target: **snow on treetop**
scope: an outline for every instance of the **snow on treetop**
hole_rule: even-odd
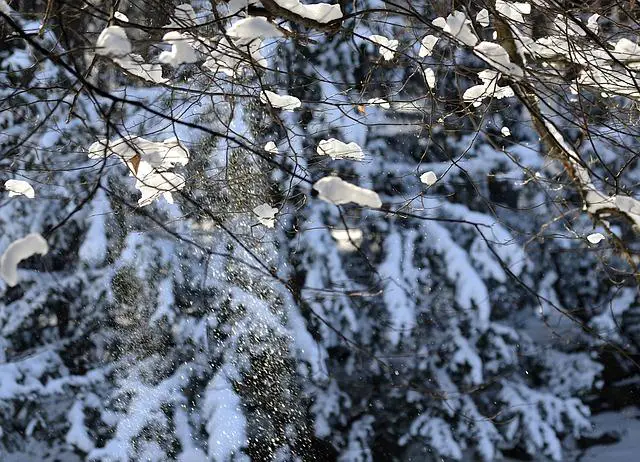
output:
[[[278,210],[278,209],[273,207],[266,203],[257,206],[253,209],[253,213],[258,217],[258,221],[263,225],[268,228],[274,228],[275,222],[275,216]]]
[[[327,155],[334,159],[347,159],[361,161],[359,160],[364,160],[364,154],[361,147],[357,144],[355,142],[345,143],[334,138],[320,141],[317,150],[318,155]]]
[[[117,10],[114,14],[114,17],[119,20],[123,22],[129,22],[129,18],[124,14],[118,11]]]
[[[272,23],[263,17],[248,17],[238,21],[231,25],[227,31],[228,36],[234,39],[242,39],[247,40],[262,39],[280,37],[284,34]]]
[[[379,51],[385,60],[389,60],[393,59],[399,43],[397,40],[389,39],[386,37],[379,35],[371,35],[369,38],[372,42],[380,46]]]
[[[103,55],[120,57],[131,53],[132,47],[130,42],[127,37],[125,30],[119,26],[107,26],[100,34],[96,43],[96,54]]]
[[[357,186],[347,182],[336,176],[331,176],[320,179],[312,186],[319,194],[319,198],[325,201],[337,205],[346,204],[352,202],[359,205],[374,208],[379,208],[383,205],[381,200],[376,192]]]
[[[175,31],[171,31],[163,36],[163,41],[168,42],[171,46],[171,50],[161,52],[158,59],[161,63],[168,64],[174,67],[178,67],[181,63],[193,63],[197,61],[197,55],[195,50],[192,45],[193,43],[193,39],[182,33]]]
[[[45,239],[39,233],[33,233],[11,243],[4,252],[0,258],[0,275],[5,282],[11,287],[15,286],[19,281],[17,271],[17,265],[22,261],[36,254],[45,255],[48,251],[48,245]]]
[[[342,12],[339,4],[332,5],[324,3],[309,5],[302,4],[299,0],[274,0],[275,3],[281,7],[288,10],[301,17],[313,20],[319,23],[327,23],[342,18]]]
[[[446,18],[440,17],[433,20],[432,24],[437,27],[441,28],[444,32],[449,34],[464,44],[470,46],[475,46],[478,41],[477,38],[469,26],[470,22],[467,18],[464,12],[459,11],[455,11]]]
[[[21,195],[31,199],[35,198],[35,193],[33,188],[27,181],[21,180],[16,180],[12,179],[6,181],[4,185],[5,189],[9,192],[9,197],[19,196]]]
[[[271,106],[287,111],[292,111],[302,105],[299,99],[295,97],[287,95],[280,95],[270,91],[265,90],[260,93],[260,101],[265,104],[268,102]]]

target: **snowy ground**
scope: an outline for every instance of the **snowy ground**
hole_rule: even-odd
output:
[[[607,434],[621,438],[618,442],[608,445],[599,445],[589,448],[577,457],[576,460],[583,462],[605,461],[610,462],[631,462],[640,460],[640,408],[634,407],[630,407],[618,412],[607,412],[599,414],[593,417],[594,427],[594,437]]]

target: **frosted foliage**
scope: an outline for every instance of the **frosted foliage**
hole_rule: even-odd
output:
[[[320,199],[338,205],[352,203],[367,207],[378,208],[382,206],[382,202],[376,192],[362,188],[347,182],[338,177],[333,176],[323,178],[314,183],[313,187],[319,194]]]
[[[432,171],[430,171],[423,173],[420,177],[420,181],[428,186],[431,186],[436,183],[438,179],[436,174]]]
[[[4,187],[9,193],[9,197],[19,196],[23,196],[32,199],[35,197],[35,192],[33,188],[27,181],[21,180],[7,180],[4,185]]]
[[[12,286],[17,285],[19,281],[17,267],[20,262],[34,255],[45,255],[48,251],[48,245],[46,241],[40,234],[33,233],[11,243],[4,251],[0,259],[0,275],[7,285]]]
[[[369,415],[365,415],[351,426],[349,435],[347,448],[341,453],[338,460],[341,462],[373,462],[373,457],[372,452],[369,446],[369,442],[373,436],[373,430],[372,426],[375,420],[373,416]]]
[[[523,71],[516,65],[510,62],[509,54],[500,44],[483,41],[474,48],[474,52],[492,67],[502,73],[519,77],[523,77]]]
[[[462,449],[455,439],[452,433],[450,424],[445,421],[441,418],[427,414],[423,414],[412,422],[409,430],[409,434],[400,438],[399,443],[403,445],[407,444],[411,437],[418,437],[434,450],[442,457],[450,457],[456,460],[461,459],[462,455]]]
[[[108,249],[108,243],[106,237],[107,230],[106,226],[106,222],[112,212],[111,206],[106,194],[103,190],[98,190],[94,199],[91,204],[89,215],[86,219],[88,223],[88,228],[83,242],[79,250],[79,256],[82,261],[91,264],[98,264],[103,262],[107,255]]]

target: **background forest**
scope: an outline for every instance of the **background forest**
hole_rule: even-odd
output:
[[[162,0],[0,0],[0,182],[0,253],[33,232],[49,247],[21,263],[15,279],[0,280],[0,458],[1,462],[284,461],[625,460],[639,448],[640,334],[639,263],[640,191],[638,85],[640,7],[633,2],[388,1],[363,0],[313,7],[295,0],[166,1]]]

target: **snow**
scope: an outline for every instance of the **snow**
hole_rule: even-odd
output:
[[[343,252],[351,252],[357,250],[357,248],[361,243],[363,239],[363,233],[361,229],[355,228],[351,228],[347,229],[331,229],[331,237],[336,241],[337,249]]]
[[[599,31],[598,20],[600,17],[600,15],[596,13],[594,14],[588,18],[587,27],[592,32],[597,35]]]
[[[141,55],[132,53],[125,56],[112,58],[114,62],[127,72],[151,83],[164,83],[168,80],[162,77],[162,67],[156,63],[145,63]]]
[[[35,193],[33,188],[27,181],[21,180],[16,180],[12,179],[6,181],[4,185],[5,189],[9,192],[9,197],[20,196],[24,196],[31,199],[35,198]]]
[[[109,201],[104,190],[99,189],[96,193],[91,205],[91,213],[87,220],[89,222],[89,226],[79,250],[79,257],[81,261],[91,264],[98,264],[103,262],[107,255],[106,222],[107,217],[112,211]]]
[[[508,127],[504,126],[505,127],[502,127],[500,131],[503,136],[508,137],[511,135],[510,129]]]
[[[264,146],[264,150],[271,154],[277,155],[279,152],[277,146],[274,141],[268,141]]]
[[[178,166],[185,166],[189,160],[189,151],[174,137],[166,139],[162,142],[153,142],[137,136],[130,136],[110,142],[103,140],[93,143],[88,150],[89,158],[96,159],[116,154],[128,165],[132,176],[136,178],[135,187],[141,192],[142,196],[138,202],[138,206],[145,206],[162,196],[170,203],[174,203],[171,192],[183,189],[186,179],[181,175],[168,171],[168,169]]]
[[[372,105],[376,105],[384,109],[389,109],[390,105],[388,101],[382,98],[372,98],[367,101],[367,104]]]
[[[440,17],[432,21],[433,25],[442,29],[444,32],[449,34],[464,44],[470,46],[475,46],[478,40],[469,25],[470,22],[467,18],[464,12],[459,11],[455,11],[445,19]]]
[[[128,55],[132,51],[132,47],[124,29],[119,26],[107,26],[100,34],[96,43],[96,54],[108,56],[120,57]]]
[[[471,87],[464,92],[463,97],[464,101],[471,102],[475,108],[476,107],[480,106],[485,98],[490,98],[501,99],[507,97],[512,97],[515,95],[512,88],[508,86],[502,87],[498,86],[498,81],[500,78],[500,74],[493,70],[484,70],[478,74],[483,83],[482,84]]]
[[[372,35],[368,37],[372,42],[380,46],[379,51],[382,56],[385,60],[393,60],[394,56],[399,43],[397,40],[389,39],[386,37],[379,35]]]
[[[67,415],[70,426],[65,439],[67,443],[87,453],[96,447],[89,435],[86,427],[84,423],[84,407],[81,400],[76,400],[69,411]]]
[[[233,455],[245,445],[247,440],[246,429],[247,423],[242,411],[242,403],[223,371],[219,371],[207,386],[204,404],[204,412],[208,417],[206,425],[206,429],[209,436],[208,441],[208,455],[211,461],[226,461],[234,459]]]
[[[176,31],[171,31],[163,36],[163,41],[169,43],[171,46],[171,50],[161,52],[158,58],[159,62],[176,67],[184,63],[195,63],[198,59],[196,52],[192,45],[193,40],[186,35]]]
[[[520,67],[510,62],[510,58],[508,52],[499,44],[491,42],[483,41],[474,48],[474,53],[496,70],[502,73],[518,77],[522,77],[524,74]]]
[[[502,0],[496,0],[496,4],[495,4],[497,12],[504,17],[520,23],[524,23],[524,16],[522,15],[527,15],[531,13],[531,6],[529,3],[509,2]]]
[[[168,203],[173,204],[173,197],[171,193],[183,189],[186,181],[183,176],[175,173],[156,169],[151,166],[148,162],[141,161],[136,172],[132,171],[132,176],[136,178],[135,187],[140,191],[141,196],[137,203],[141,207],[149,205],[154,201],[163,196]]]
[[[587,240],[591,243],[593,244],[597,244],[603,240],[605,240],[605,236],[601,233],[597,232],[596,233],[592,233],[587,236]]]
[[[431,56],[434,48],[438,40],[438,37],[431,35],[426,35],[421,41],[419,52],[419,57]]]
[[[605,433],[612,433],[616,435],[621,439],[617,443],[593,446],[585,450],[579,460],[582,462],[598,462],[602,461],[613,462],[626,462],[637,460],[638,454],[638,443],[640,439],[640,410],[636,407],[630,407],[618,412],[607,412],[593,416],[593,436],[596,437]]]
[[[257,206],[253,209],[253,213],[258,217],[258,221],[264,226],[268,228],[274,228],[275,222],[275,216],[278,210],[278,209],[273,207],[266,203]]]
[[[179,141],[176,137],[168,138],[161,142],[155,142],[134,135],[116,139],[113,141],[101,140],[94,143],[89,147],[88,156],[91,159],[100,159],[106,156],[113,154],[120,156],[126,162],[130,162],[135,157],[139,157],[141,161],[147,162],[154,168],[170,168],[179,165],[186,165],[189,160],[189,151]]]
[[[424,71],[424,77],[429,89],[434,90],[436,85],[436,78],[434,70],[430,68],[425,68]]]
[[[261,92],[260,97],[260,101],[265,104],[268,102],[272,107],[281,109],[285,111],[292,111],[302,105],[299,99],[295,97],[287,95],[280,95],[270,91],[266,90]]]
[[[319,198],[327,202],[337,205],[353,203],[363,206],[374,208],[381,208],[382,202],[376,192],[357,186],[347,182],[336,176],[329,176],[321,179],[314,183],[313,187],[319,194]]]
[[[320,141],[317,148],[317,155],[327,155],[334,159],[346,159],[359,161],[364,160],[364,154],[360,146],[354,142],[345,143],[334,138]]]
[[[194,10],[192,4],[185,3],[176,6],[173,14],[170,20],[170,23],[163,27],[168,28],[177,28],[192,27],[197,25],[197,18]]]
[[[47,254],[48,250],[48,245],[45,239],[39,233],[33,233],[11,243],[4,252],[0,258],[0,277],[11,287],[17,285],[19,281],[17,270],[17,265],[22,261],[36,254],[43,255]]]
[[[124,14],[118,11],[117,10],[114,14],[114,17],[119,20],[123,22],[129,22],[129,18]]]
[[[436,183],[438,179],[436,174],[433,171],[429,171],[424,173],[420,176],[420,181],[425,184],[429,186],[430,186]]]
[[[478,12],[476,16],[476,20],[480,25],[484,27],[488,27],[490,23],[489,18],[489,13],[487,9],[483,8]]]
[[[251,40],[281,37],[283,34],[276,26],[265,18],[261,17],[247,17],[236,22],[229,27],[226,34],[233,39]]]
[[[332,5],[324,3],[319,3],[311,5],[302,4],[299,0],[274,0],[279,6],[292,12],[301,17],[313,20],[319,23],[328,23],[338,19],[342,18],[342,12],[339,4]]]

